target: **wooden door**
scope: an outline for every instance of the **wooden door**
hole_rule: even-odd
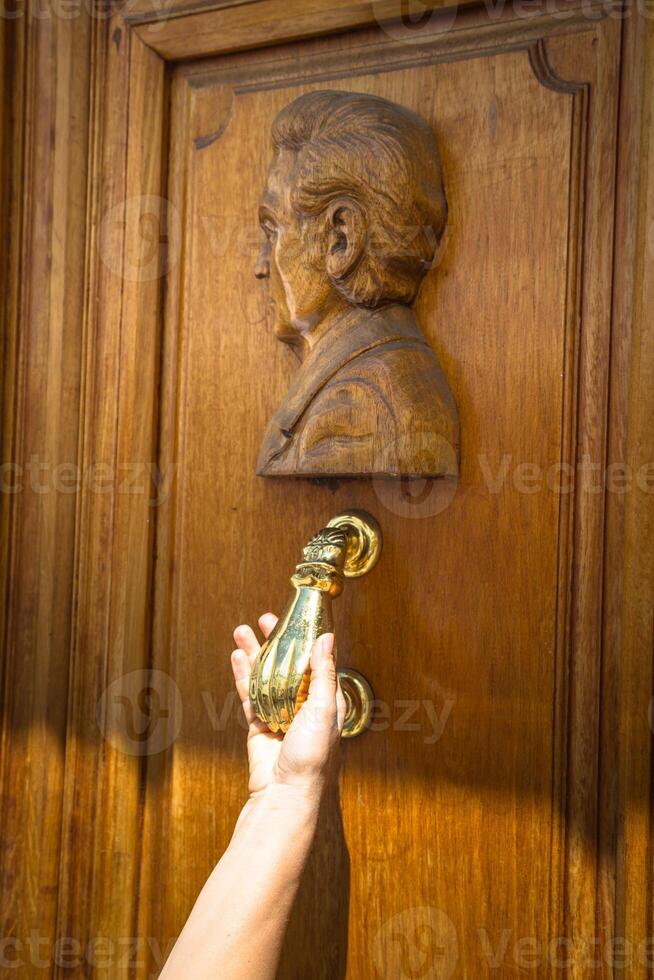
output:
[[[51,975],[153,976],[227,842],[246,793],[244,733],[229,675],[232,627],[285,604],[301,547],[333,514],[353,506],[371,511],[382,526],[385,550],[374,572],[347,588],[335,607],[340,663],[364,672],[377,697],[371,731],[342,745],[339,783],[330,794],[286,942],[279,977],[413,978],[619,975],[628,958],[629,977],[649,976],[651,912],[642,883],[648,859],[652,536],[644,520],[650,500],[651,326],[643,312],[649,171],[637,172],[646,41],[643,21],[572,3],[562,11],[426,11],[416,23],[394,19],[392,5],[311,4],[292,16],[284,4],[265,0],[211,9],[182,5],[168,18],[137,2],[87,32],[57,26],[61,59],[78,43],[92,67],[88,141],[77,152],[88,164],[83,268],[78,273],[83,328],[70,367],[80,394],[60,399],[62,432],[79,406],[79,486],[71,498],[55,497],[68,519],[58,643],[33,646],[34,670],[53,674],[66,706],[54,712],[16,658],[36,587],[25,570],[10,593],[4,707],[5,769],[7,931],[30,976],[26,937],[37,920]],[[293,377],[295,359],[269,329],[265,284],[253,279],[259,239],[256,213],[270,155],[270,126],[275,114],[299,94],[325,88],[379,95],[414,111],[429,123],[439,140],[450,215],[440,262],[425,278],[415,311],[457,402],[462,432],[459,480],[261,478],[254,471],[263,430]],[[12,560],[34,536],[30,507],[53,526],[59,512],[32,497],[8,512]],[[38,752],[55,754],[50,791],[45,793]],[[25,820],[49,831],[37,842],[20,842]],[[19,331],[14,379],[28,354]],[[38,395],[17,383],[24,411]],[[29,906],[14,891],[21,880],[31,888]],[[22,38],[28,52],[38,29],[32,25]],[[10,309],[18,327],[28,307]],[[64,955],[55,938],[75,941]]]

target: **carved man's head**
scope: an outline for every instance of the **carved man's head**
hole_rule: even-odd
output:
[[[277,308],[277,334],[284,339],[308,331],[339,303],[374,308],[391,302],[412,303],[425,273],[431,266],[448,217],[437,143],[428,125],[409,110],[376,96],[321,90],[299,97],[277,114],[272,129],[274,156],[260,210],[260,221],[266,236],[257,265],[256,276],[271,279],[271,294]]]

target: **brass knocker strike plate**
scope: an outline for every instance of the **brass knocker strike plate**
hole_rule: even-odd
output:
[[[378,523],[374,517],[363,510],[352,510],[337,515],[328,522],[327,527],[343,528],[347,534],[347,549],[343,570],[343,574],[347,577],[359,577],[370,571],[376,564],[381,553],[382,543],[382,534]]]

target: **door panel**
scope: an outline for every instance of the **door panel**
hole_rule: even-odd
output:
[[[343,976],[346,944],[348,975],[437,976],[480,976],[498,956],[503,977],[519,972],[514,943],[532,937],[542,951],[558,932],[563,752],[570,646],[565,640],[572,569],[569,539],[574,501],[569,478],[579,414],[579,298],[574,278],[580,238],[581,160],[588,121],[583,86],[557,84],[541,47],[404,69],[381,49],[377,71],[357,70],[348,42],[327,41],[285,58],[257,55],[180,67],[173,80],[169,198],[179,228],[164,320],[164,379],[160,471],[172,489],[159,509],[153,665],[175,678],[183,705],[178,736],[165,757],[150,761],[148,805],[162,895],[151,926],[157,935],[174,936],[229,836],[245,792],[244,736],[230,682],[231,628],[287,601],[289,577],[304,542],[336,512],[354,506],[370,510],[382,524],[386,548],[377,570],[338,600],[336,611],[340,664],[355,666],[371,680],[378,702],[373,730],[343,747],[340,792],[345,832],[332,799],[291,928],[281,976]],[[431,122],[440,144],[451,217],[441,263],[426,276],[416,311],[458,402],[462,432],[460,481],[262,479],[254,474],[262,431],[294,375],[295,357],[275,339],[267,319],[266,286],[252,278],[259,240],[256,216],[269,158],[271,120],[295,96],[322,87],[373,93],[407,106]],[[602,411],[603,388],[581,381],[582,394]],[[581,35],[570,47],[571,56],[583,62],[590,39]]]

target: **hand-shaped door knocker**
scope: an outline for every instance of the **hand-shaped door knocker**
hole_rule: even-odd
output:
[[[310,671],[309,662],[314,643],[320,635],[333,631],[332,600],[342,593],[344,578],[358,577],[368,572],[376,564],[382,549],[382,535],[376,520],[364,511],[353,510],[336,516],[310,540],[303,550],[303,558],[291,578],[295,595],[258,654],[250,677],[250,700],[256,714],[273,732],[287,732],[297,711],[307,697]],[[345,669],[337,671],[346,703],[346,713],[342,736],[350,737],[360,734],[369,724],[372,707],[373,693],[367,680],[355,670]]]

